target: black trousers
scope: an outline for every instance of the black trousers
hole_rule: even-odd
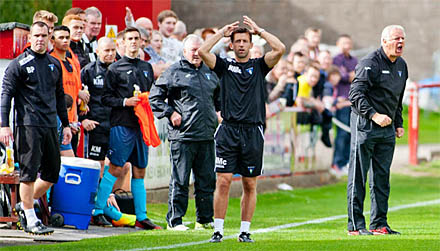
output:
[[[196,217],[197,222],[202,223],[213,222],[213,195],[216,184],[216,179],[214,170],[215,162],[215,149],[214,140],[197,142],[193,141],[186,142],[174,141],[170,141],[170,157],[172,166],[172,170],[169,188],[168,207],[168,212],[166,218],[169,225],[173,227],[182,223],[182,217],[186,214],[188,203],[189,181],[192,169],[195,181],[194,185],[195,191]]]
[[[372,121],[356,114],[352,111],[351,116],[351,147],[349,167],[347,191],[348,211],[348,230],[351,231],[366,228],[363,210],[365,195],[365,187],[368,171],[370,171],[369,178],[369,183],[371,203],[370,216],[370,229],[376,229],[387,225],[388,200],[390,192],[390,185],[389,181],[390,173],[390,168],[393,156],[395,144],[395,130],[393,125],[388,126],[383,128],[376,124]]]

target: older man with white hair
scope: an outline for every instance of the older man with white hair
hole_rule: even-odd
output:
[[[98,36],[101,30],[102,24],[102,14],[98,8],[93,6],[85,9],[86,20],[84,30],[82,37],[82,41],[84,48],[84,50],[88,55],[91,63],[97,60],[96,50],[98,46],[97,40],[97,36]]]
[[[352,103],[351,124],[351,148],[347,188],[348,208],[348,235],[364,235],[401,234],[390,228],[387,221],[388,203],[390,188],[390,168],[394,151],[396,137],[401,138],[404,134],[402,112],[402,101],[408,74],[407,63],[401,58],[405,44],[405,29],[399,25],[390,25],[384,28],[381,38],[381,47],[363,58],[355,68],[355,77],[350,88],[349,99]],[[371,203],[369,232],[366,228],[363,212],[366,177],[370,169],[370,180],[369,182]]]
[[[172,230],[184,231],[189,229],[181,221],[186,212],[188,204],[189,181],[191,170],[194,174],[195,182],[196,224],[195,229],[213,228],[213,194],[215,189],[216,181],[214,170],[215,160],[215,152],[214,135],[218,122],[216,111],[220,111],[220,88],[218,78],[202,61],[198,54],[198,50],[204,41],[196,35],[189,35],[183,42],[183,58],[166,69],[153,86],[150,93],[150,101],[153,112],[157,118],[168,118],[168,125],[172,171],[169,189],[168,212],[166,218],[168,225],[167,229]]]

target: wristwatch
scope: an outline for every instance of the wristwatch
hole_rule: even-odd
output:
[[[262,35],[260,34],[266,30],[262,28],[258,31],[257,35],[261,36]]]

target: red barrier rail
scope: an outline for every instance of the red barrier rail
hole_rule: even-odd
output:
[[[429,84],[420,84],[413,82],[409,85],[410,96],[410,100],[408,114],[408,126],[409,160],[410,165],[417,165],[418,163],[417,152],[418,154],[418,142],[419,120],[419,107],[418,103],[419,95],[419,89],[424,88],[431,88],[440,87],[440,82],[437,82]]]

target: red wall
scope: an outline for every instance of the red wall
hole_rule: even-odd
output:
[[[97,7],[102,13],[103,16],[102,21],[102,26],[101,31],[99,37],[104,36],[105,34],[105,25],[118,25],[118,31],[124,30],[125,26],[125,7],[129,7],[133,14],[135,20],[140,17],[147,17],[151,19],[153,23],[155,29],[157,29],[157,15],[163,10],[167,9],[171,9],[171,0],[104,0],[72,0],[72,7],[79,7],[83,9],[93,6]]]

